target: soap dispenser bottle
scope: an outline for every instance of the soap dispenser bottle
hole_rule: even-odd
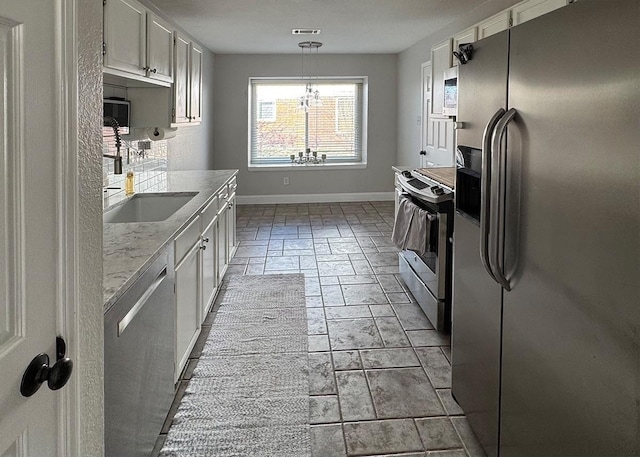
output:
[[[129,196],[134,194],[134,175],[133,171],[128,171],[126,176],[125,185],[125,196]]]

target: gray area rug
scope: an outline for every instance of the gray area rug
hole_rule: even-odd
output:
[[[164,457],[301,457],[310,456],[309,419],[309,387],[307,326],[303,274],[290,275],[230,276],[224,282],[218,298],[219,308],[203,351],[172,424],[160,455]]]

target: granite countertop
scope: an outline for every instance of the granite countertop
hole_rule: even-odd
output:
[[[115,302],[141,275],[174,239],[175,235],[202,210],[208,201],[229,179],[237,174],[239,170],[211,170],[207,171],[183,171],[167,172],[167,192],[199,192],[191,200],[166,220],[158,222],[124,223],[103,223],[103,285],[104,313],[108,310]]]

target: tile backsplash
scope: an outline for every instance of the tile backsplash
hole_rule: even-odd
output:
[[[118,175],[114,174],[114,160],[109,158],[103,158],[103,209],[125,198],[124,191],[125,178],[128,171],[134,171],[134,189],[136,193],[143,192],[160,192],[166,190],[166,175],[168,151],[167,140],[150,141],[143,132],[135,131],[141,129],[132,129],[131,134],[123,136],[120,150],[123,166],[123,173]],[[103,154],[116,155],[115,135],[112,127],[103,127]],[[126,88],[112,85],[103,85],[104,97],[112,96],[126,98]]]

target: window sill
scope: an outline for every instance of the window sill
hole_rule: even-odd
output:
[[[356,163],[335,163],[313,164],[251,164],[247,167],[249,171],[309,171],[353,169],[367,169],[367,164],[363,162],[358,162]]]

